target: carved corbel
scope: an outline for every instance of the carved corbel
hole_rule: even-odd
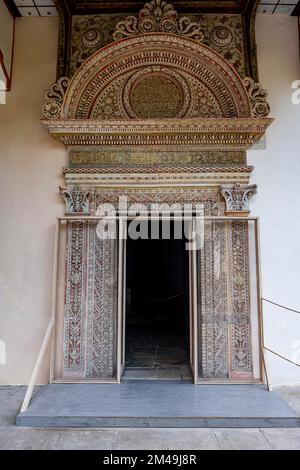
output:
[[[69,77],[61,77],[57,82],[53,84],[50,88],[45,94],[45,102],[42,111],[43,116],[47,119],[55,119],[59,118],[61,113],[61,109],[64,98],[69,82]]]
[[[91,211],[91,207],[92,193],[89,191],[83,191],[77,186],[75,186],[70,189],[59,187],[60,195],[64,198],[65,204],[65,215],[90,215]]]
[[[252,113],[253,117],[258,118],[267,117],[270,112],[270,107],[267,101],[267,97],[268,95],[267,91],[263,88],[261,84],[256,82],[250,77],[245,77],[243,80],[244,84],[249,96],[252,109]]]
[[[234,185],[222,186],[220,191],[225,200],[226,204],[226,215],[231,216],[239,216],[241,217],[248,216],[250,212],[249,207],[249,201],[252,196],[257,193],[257,185],[242,185],[236,184]]]

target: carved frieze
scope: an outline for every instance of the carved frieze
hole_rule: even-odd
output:
[[[152,151],[145,152],[118,150],[112,152],[106,151],[95,151],[87,152],[81,151],[71,152],[69,159],[70,165],[75,166],[93,166],[110,165],[114,164],[118,165],[122,165],[125,171],[126,166],[139,165],[156,165],[158,169],[160,165],[193,164],[205,164],[212,165],[216,164],[235,165],[240,164],[242,165],[246,163],[246,152],[242,151],[230,151],[226,152],[218,151],[201,151],[193,152],[186,150],[179,150],[175,152],[158,152]]]
[[[239,184],[244,185],[249,183],[250,176],[253,168],[249,166],[229,165],[209,166],[204,164],[203,166],[190,164],[191,165],[163,165],[159,166],[149,165],[135,165],[125,166],[119,165],[96,167],[91,168],[87,167],[66,168],[64,171],[65,175],[65,180],[68,187],[79,186],[85,188],[91,188],[91,192],[95,188],[121,188],[123,189],[132,187],[153,188],[169,187],[176,188],[184,187],[188,188],[193,187],[202,187],[207,185],[220,187],[219,186],[225,184]]]
[[[225,203],[218,190],[219,189],[195,187],[184,188],[180,187],[160,188],[137,188],[127,187],[125,188],[111,188],[103,189],[99,188],[95,189],[95,211],[100,204],[111,204],[118,207],[120,195],[127,198],[128,205],[135,204],[144,204],[149,210],[152,204],[169,204],[170,206],[174,204],[190,204],[194,206],[197,204],[203,204],[204,208],[204,214],[208,216],[213,216],[224,215],[225,207]]]
[[[51,120],[43,121],[51,134],[71,151],[83,151],[87,152],[108,150],[115,151],[127,151],[134,150],[139,152],[156,151],[177,151],[183,148],[189,151],[213,151],[242,151],[250,148],[263,134],[272,121],[270,118],[212,119],[184,119],[108,121],[76,120]]]

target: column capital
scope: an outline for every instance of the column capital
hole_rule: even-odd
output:
[[[226,215],[231,216],[247,217],[250,213],[249,206],[249,201],[252,196],[257,193],[257,185],[243,185],[236,184],[232,185],[222,185],[220,192],[223,197],[224,197],[226,205]]]
[[[67,188],[59,187],[60,195],[64,198],[65,204],[65,215],[90,215],[91,210],[90,209],[90,204],[92,196],[92,192],[81,190],[78,186],[74,186],[71,188]]]

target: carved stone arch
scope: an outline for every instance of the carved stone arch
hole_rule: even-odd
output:
[[[189,38],[167,33],[151,33],[120,40],[103,48],[86,60],[71,80],[67,89],[61,112],[61,119],[89,119],[98,120],[107,119],[114,120],[119,119],[146,118],[248,118],[252,116],[250,99],[242,80],[230,64],[222,57],[210,48]]]

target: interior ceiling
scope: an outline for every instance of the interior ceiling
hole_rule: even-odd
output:
[[[71,8],[77,13],[84,11],[91,11],[95,10],[109,12],[131,12],[138,11],[143,7],[147,0],[121,0],[117,1],[107,0],[70,0]],[[178,11],[190,12],[214,10],[231,11],[240,12],[248,2],[250,0],[223,0],[219,1],[203,0],[169,0],[175,6]]]
[[[109,0],[5,0],[14,6],[16,14],[23,16],[57,16],[57,9],[55,5],[64,7],[64,9],[68,10],[70,15],[83,14],[110,13],[130,13],[137,12],[143,7],[147,0],[121,0],[117,1]],[[170,0],[169,3],[172,3],[179,13],[205,12],[242,13],[251,3],[253,4],[257,0],[221,0],[217,1],[211,0]],[[288,14],[292,14],[299,0],[261,0],[258,9],[258,13],[275,14],[273,13]]]

